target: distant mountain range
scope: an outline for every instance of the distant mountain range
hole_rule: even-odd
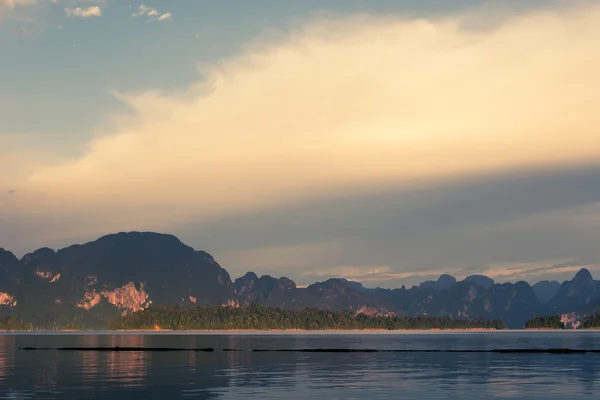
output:
[[[308,307],[340,310],[345,309],[370,315],[450,316],[456,318],[502,319],[509,328],[521,328],[531,316],[571,313],[590,314],[600,307],[600,281],[595,281],[587,269],[580,270],[570,282],[542,281],[532,286],[525,282],[497,284],[489,277],[474,274],[460,281],[449,275],[443,275],[436,281],[427,281],[408,289],[365,288],[362,284],[339,278],[316,283],[301,289],[289,278],[260,277],[251,271],[232,282],[229,274],[206,252],[193,250],[172,235],[132,232],[109,235],[87,244],[71,246],[58,251],[42,248],[19,259],[10,252],[0,248],[0,314],[16,316],[35,326],[47,327],[71,324],[90,328],[102,326],[110,319],[146,308],[151,304],[170,306],[215,305],[242,306],[252,304],[293,309]]]

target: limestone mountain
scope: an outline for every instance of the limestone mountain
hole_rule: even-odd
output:
[[[252,271],[232,282],[228,273],[207,252],[194,250],[173,236],[153,233],[130,232],[108,235],[89,243],[71,246],[57,251],[47,248],[39,249],[19,259],[7,250],[0,249],[0,314],[17,316],[37,327],[63,326],[69,324],[84,327],[104,327],[107,321],[119,315],[136,312],[151,305],[164,306],[224,305],[236,307],[254,304],[288,309],[315,308],[334,310],[349,310],[370,315],[421,315],[458,318],[502,319],[508,327],[521,328],[531,316],[561,313],[591,313],[600,307],[600,282],[594,281],[589,271],[584,269],[578,272],[573,279],[562,283],[542,282],[532,286],[525,282],[498,284],[487,276],[473,275],[460,281],[449,275],[443,275],[436,281],[428,281],[408,289],[404,287],[397,289],[366,288],[360,283],[337,278],[299,288],[291,279],[257,275]]]
[[[1,248],[0,249],[0,313],[4,314],[8,310],[13,307],[16,300],[10,293],[14,293],[14,289],[17,283],[17,276],[20,264],[19,260],[10,252]]]
[[[494,280],[486,276],[482,275],[469,275],[471,276],[467,276],[464,280],[465,282],[469,282],[482,287],[485,289],[491,288],[490,287],[495,284]]]
[[[455,285],[457,281],[455,277],[447,274],[444,274],[439,277],[437,281],[425,281],[417,286],[422,289],[428,288],[432,288],[435,290],[439,291],[448,289]]]
[[[550,281],[546,280],[538,282],[532,286],[533,289],[540,302],[544,304],[549,302],[557,293],[560,287],[560,283],[557,281]]]
[[[204,304],[209,305],[225,303],[232,297],[233,287],[228,273],[208,254],[185,245],[172,235],[133,232],[108,235],[88,244],[71,246],[58,251],[46,248],[40,249],[23,257],[17,267],[17,283],[8,294],[18,300],[12,311],[35,324],[42,324],[47,321],[66,322],[73,320],[87,325],[126,312],[136,312],[152,303],[164,305],[191,304]],[[11,268],[2,264],[0,269]]]
[[[564,313],[575,312],[580,310],[589,308],[590,305],[596,302],[600,295],[600,282],[593,280],[591,273],[585,268],[579,271],[572,280],[563,282],[554,296],[548,303],[548,308],[556,313]]]

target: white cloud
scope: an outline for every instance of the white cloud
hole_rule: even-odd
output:
[[[140,5],[138,8],[138,12],[132,14],[131,17],[140,17],[144,16],[149,17],[150,21],[154,20],[163,21],[172,19],[172,16],[170,12],[165,13],[161,13],[157,10],[153,8],[149,7],[145,5]]]
[[[118,128],[90,142],[83,156],[65,161],[60,165],[39,165],[17,188],[21,201],[1,210],[2,214],[22,210],[30,215],[81,215],[89,231],[128,229],[171,224],[193,217],[201,220],[341,194],[434,184],[453,179],[524,169],[570,166],[596,161],[600,156],[600,116],[595,108],[600,101],[600,6],[540,12],[510,17],[494,30],[464,30],[466,16],[428,21],[363,17],[313,23],[286,40],[249,47],[244,55],[204,69],[206,80],[192,85],[179,95],[152,92],[118,95],[136,114],[118,121]]]
[[[172,16],[170,12],[168,12],[161,15],[157,18],[159,22],[160,21],[168,20],[172,19]]]
[[[83,8],[79,7],[72,9],[66,8],[64,9],[65,13],[68,17],[78,17],[82,18],[97,17],[102,17],[102,11],[100,7],[96,6],[91,6],[87,8]]]

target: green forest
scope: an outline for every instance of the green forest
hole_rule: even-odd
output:
[[[30,327],[19,319],[8,316],[6,317],[0,317],[0,331],[19,331],[28,330]]]
[[[585,329],[600,328],[600,311],[596,311],[596,313],[590,316],[589,316],[583,321],[582,326]]]
[[[561,315],[553,315],[551,316],[546,316],[534,317],[527,321],[525,327],[527,329],[564,329],[564,325],[561,321]]]
[[[552,316],[548,316],[534,317],[529,320],[526,324],[526,328],[531,329],[549,328],[550,329],[564,329],[564,325],[562,324],[560,315],[554,315]],[[582,329],[587,329],[600,328],[600,310],[592,315],[583,318],[581,326]]]
[[[357,315],[349,311],[335,311],[310,308],[299,310],[286,310],[253,305],[241,308],[197,306],[192,308],[182,307],[152,307],[148,309],[117,318],[108,324],[108,330],[149,330],[156,329],[179,330],[216,330],[239,329],[268,330],[286,330],[290,329],[305,330],[375,329],[399,330],[408,329],[463,329],[472,328],[505,329],[505,326],[501,320],[465,319],[453,319],[449,317],[434,317],[424,316],[412,317],[396,316],[392,317]]]

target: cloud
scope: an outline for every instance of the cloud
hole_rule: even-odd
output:
[[[462,18],[428,21],[361,18],[313,24],[285,41],[249,49],[247,54],[206,69],[206,78],[179,96],[152,92],[118,95],[136,114],[117,129],[91,142],[84,157],[50,168],[42,167],[28,179],[28,187],[46,192],[60,204],[68,197],[80,207],[97,207],[107,203],[136,204],[143,198],[145,204],[186,209],[206,216],[322,196],[351,187],[352,191],[392,185],[416,185],[519,168],[541,168],[558,165],[570,166],[597,160],[600,152],[600,137],[596,131],[600,118],[593,108],[599,97],[600,81],[594,72],[600,64],[597,30],[600,34],[600,6],[570,13],[550,12],[514,17],[492,31],[461,30]],[[128,183],[136,182],[135,190]]]
[[[102,11],[100,7],[96,6],[91,6],[87,8],[83,8],[79,7],[73,9],[67,8],[64,9],[65,13],[68,17],[78,17],[83,18],[98,17],[102,17]]]
[[[133,113],[115,117],[113,127],[89,143],[80,156],[49,165],[33,161],[25,178],[9,180],[20,198],[1,207],[0,214],[23,213],[33,218],[69,221],[69,234],[90,235],[94,232],[167,227],[186,221],[202,224],[219,219],[338,198],[404,190],[387,209],[389,213],[378,217],[382,232],[370,253],[354,263],[334,258],[306,270],[347,265],[388,265],[392,273],[434,270],[446,252],[454,267],[471,255],[478,261],[503,261],[499,251],[511,258],[509,231],[495,218],[489,232],[479,225],[470,230],[453,219],[452,208],[440,215],[433,206],[425,210],[421,221],[412,216],[410,207],[402,209],[403,220],[394,224],[393,216],[406,204],[414,208],[433,199],[426,197],[411,203],[405,194],[471,179],[489,180],[500,175],[548,170],[567,170],[598,161],[600,154],[600,117],[594,107],[600,100],[600,6],[568,6],[558,9],[537,11],[508,16],[491,29],[471,28],[469,23],[481,16],[477,13],[427,20],[410,20],[392,16],[382,17],[358,16],[343,19],[315,21],[287,36],[249,46],[242,55],[202,68],[203,78],[181,93],[116,93]],[[554,218],[552,223],[534,220],[513,229],[545,237],[539,227],[554,226]],[[356,206],[348,217],[357,220],[379,206],[376,202]],[[470,223],[469,213],[496,215],[493,209],[480,210],[466,198],[461,199],[471,207],[462,217]],[[411,251],[410,261],[388,249],[397,245],[398,235],[406,241],[401,247]],[[386,245],[386,259],[368,259]],[[483,243],[483,238],[502,239],[503,245],[494,250],[492,241]],[[546,256],[541,259],[572,258],[572,248],[566,254]],[[442,229],[431,234],[423,227],[442,223]],[[351,226],[356,231],[376,229],[369,224]],[[417,239],[444,251],[432,252],[430,246],[418,245]],[[509,262],[530,262],[529,257],[516,257]],[[323,223],[312,232],[331,229]],[[554,201],[545,195],[540,204]],[[518,255],[526,253],[517,242]],[[471,248],[469,240],[479,244]]]
[[[133,12],[132,17],[148,16],[155,16],[159,15],[158,11],[145,5],[140,5],[139,7],[139,11],[138,13],[134,13]]]
[[[450,271],[446,269],[428,269],[410,272],[397,272],[388,266],[368,266],[336,267],[305,271],[300,274],[301,278],[306,278],[310,281],[341,277],[353,281],[364,283],[368,287],[378,286],[395,288],[401,284],[417,284],[427,280],[436,280],[440,275],[450,273],[459,281],[470,275],[478,274],[487,276],[500,283],[524,280],[534,283],[540,280],[561,278],[570,280],[580,269],[585,268],[593,272],[600,272],[600,264],[584,264],[571,261],[558,263],[554,260],[546,261],[519,263],[508,263],[490,264],[484,268],[472,270],[471,269]]]
[[[459,278],[472,274],[489,274],[501,282],[525,279],[531,282],[548,278],[563,280],[572,277],[573,273],[548,267],[570,259],[572,265],[580,266],[600,263],[600,252],[596,239],[600,234],[600,167],[573,170],[552,170],[535,173],[509,173],[472,180],[449,182],[439,186],[416,188],[407,187],[359,196],[344,196],[258,211],[249,211],[244,215],[229,215],[199,223],[193,219],[169,229],[191,245],[209,250],[234,276],[249,270],[294,278],[298,283],[307,284],[321,278],[301,274],[307,271],[326,271],[337,266],[389,266],[391,273],[368,277],[370,286],[396,287],[418,283],[426,279],[436,279],[441,273],[450,273]],[[357,280],[356,276],[340,275]]]
[[[306,271],[299,274],[303,277],[308,277],[312,279],[344,278],[352,281],[356,281],[364,283],[370,283],[375,282],[379,283],[391,280],[426,277],[433,275],[440,275],[446,271],[430,271],[432,270],[405,273],[395,272],[388,266],[343,266],[341,267],[336,267],[321,269]]]
[[[170,12],[168,12],[159,16],[157,19],[159,21],[169,20],[172,19],[172,16]]]
[[[258,271],[278,275],[296,271],[310,269],[325,265],[331,265],[339,256],[343,250],[342,246],[334,240],[319,242],[266,246],[248,249],[241,249],[224,253],[220,255],[219,259],[224,265],[228,265],[234,275],[241,275],[248,271]]]
[[[23,6],[36,4],[37,0],[0,0],[0,9],[5,8],[12,9],[18,6]]]
[[[149,21],[157,20],[159,21],[163,21],[172,19],[172,15],[170,12],[162,13],[158,12],[156,9],[149,7],[145,5],[140,5],[138,8],[138,12],[132,14],[131,16],[135,18],[136,17],[140,17],[144,16],[149,17]]]
[[[35,0],[0,0],[0,24],[6,15],[10,16],[14,19],[19,20],[23,20],[19,22],[27,22],[28,17],[20,17],[14,15],[14,11],[17,7],[22,6],[30,6],[35,4],[38,2]]]

